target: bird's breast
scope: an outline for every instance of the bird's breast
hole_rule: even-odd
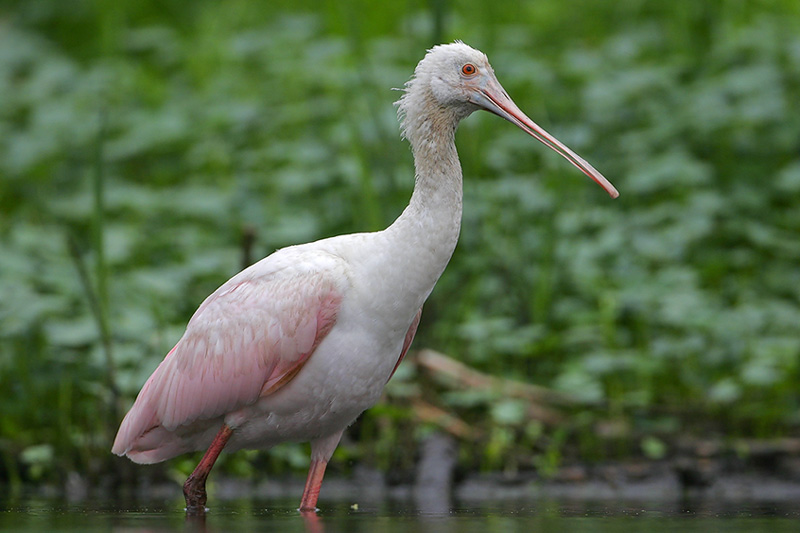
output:
[[[362,412],[376,403],[400,355],[407,327],[402,331],[365,314],[353,312],[344,301],[336,324],[310,357],[305,365],[291,381],[275,393],[262,398],[254,405],[247,408],[242,417],[246,421],[237,431],[237,443],[232,443],[235,448],[264,448],[286,440],[310,440],[330,434],[351,424]]]
[[[236,447],[266,447],[285,440],[311,440],[340,430],[354,421],[360,413],[377,402],[401,354],[406,334],[416,314],[432,289],[449,257],[449,251],[442,254],[443,258],[434,257],[422,246],[414,253],[396,243],[396,235],[380,232],[369,234],[357,234],[329,239],[316,244],[328,253],[341,258],[346,265],[339,289],[342,299],[335,323],[325,338],[320,342],[303,367],[291,381],[274,393],[261,398],[237,418],[246,421],[238,430]]]

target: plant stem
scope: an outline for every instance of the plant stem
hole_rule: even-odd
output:
[[[113,355],[113,351],[108,318],[108,270],[105,254],[104,239],[105,205],[104,188],[105,184],[104,149],[104,143],[107,130],[107,115],[105,110],[101,110],[99,117],[99,124],[94,153],[93,168],[93,205],[92,238],[95,255],[95,271],[96,291],[92,291],[92,286],[85,268],[82,276],[87,293],[94,302],[92,307],[97,323],[100,334],[103,351],[105,357],[107,385],[112,397],[112,408],[110,414],[116,423],[120,395],[116,382],[116,368]],[[77,255],[79,268],[82,264]]]

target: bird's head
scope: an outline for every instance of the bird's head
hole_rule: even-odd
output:
[[[462,42],[457,42],[433,47],[416,67],[414,77],[406,83],[405,93],[398,103],[398,111],[401,117],[404,135],[409,139],[422,125],[422,117],[432,114],[431,106],[452,117],[454,125],[474,111],[484,109],[504,118],[558,153],[605,189],[615,199],[619,194],[612,184],[587,162],[527,117],[510,98],[497,79],[486,55]]]

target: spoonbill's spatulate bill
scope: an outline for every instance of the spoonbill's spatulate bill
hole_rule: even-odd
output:
[[[315,510],[325,468],[345,428],[376,401],[408,349],[419,323],[421,308],[450,259],[459,235],[462,206],[462,172],[453,140],[458,122],[481,108],[505,118],[557,152],[615,197],[618,192],[598,171],[524,115],[501,87],[485,55],[461,42],[434,47],[419,63],[398,104],[403,133],[413,149],[417,180],[409,205],[391,226],[381,232],[346,235],[281,249],[231,278],[204,301],[189,322],[183,336],[149,378],[120,426],[112,451],[139,463],[154,463],[196,450],[208,450],[183,487],[189,513],[204,513],[206,500],[205,481],[221,450],[264,449],[284,441],[311,441],[311,464],[299,509]]]

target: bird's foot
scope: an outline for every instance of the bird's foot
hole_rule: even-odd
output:
[[[205,487],[205,480],[201,480],[190,476],[184,484],[183,489],[186,505],[186,511],[187,515],[204,515],[207,510],[205,505],[207,501],[207,495]]]
[[[185,510],[187,516],[204,516],[209,509],[203,505],[198,506],[189,504],[188,503],[184,510]]]

